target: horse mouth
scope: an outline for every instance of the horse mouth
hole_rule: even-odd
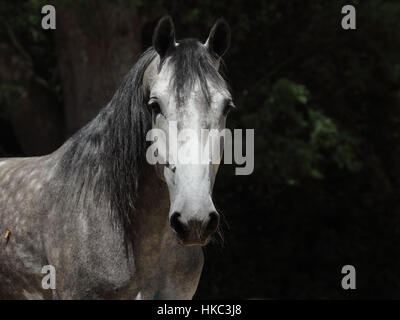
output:
[[[207,245],[210,241],[210,237],[204,240],[186,240],[182,239],[177,235],[176,234],[176,238],[179,245],[186,247],[192,247],[196,246],[203,247]]]

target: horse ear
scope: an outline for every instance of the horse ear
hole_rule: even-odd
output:
[[[211,52],[215,53],[220,57],[225,54],[228,49],[230,45],[231,37],[231,33],[230,28],[228,24],[225,19],[221,18],[216,21],[211,30],[207,40],[205,44]]]
[[[175,28],[171,17],[168,15],[160,19],[154,32],[153,37],[153,45],[156,51],[162,59],[164,57],[167,51],[171,46],[175,44]]]

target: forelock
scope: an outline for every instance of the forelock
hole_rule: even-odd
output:
[[[177,104],[182,105],[185,101],[186,96],[193,90],[196,83],[198,83],[205,98],[209,105],[211,101],[209,85],[222,89],[228,89],[225,81],[222,75],[217,68],[218,61],[217,57],[213,56],[205,46],[198,41],[193,39],[187,39],[178,42],[177,46],[170,48],[165,57],[160,63],[160,70],[167,60],[172,72],[170,86],[175,92]]]

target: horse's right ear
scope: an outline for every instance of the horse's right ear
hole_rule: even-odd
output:
[[[153,46],[162,59],[168,50],[171,46],[175,45],[175,28],[171,17],[168,15],[161,18],[156,27],[153,36]]]

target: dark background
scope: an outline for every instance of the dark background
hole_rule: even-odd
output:
[[[0,156],[33,156],[51,152],[90,119],[108,102],[124,75],[134,63],[140,53],[150,45],[152,32],[159,17],[166,13],[173,15],[177,30],[177,38],[194,37],[204,41],[215,19],[223,15],[232,27],[232,47],[225,57],[228,77],[233,88],[237,110],[230,114],[229,128],[255,128],[255,172],[249,176],[235,176],[232,165],[221,166],[215,189],[215,200],[218,208],[225,216],[223,245],[217,243],[206,248],[206,263],[196,298],[400,298],[400,201],[400,1],[353,1],[256,0],[148,1],[143,0],[97,1],[52,1],[0,1]],[[357,30],[341,30],[341,7],[346,4],[355,5],[357,12]],[[41,6],[53,3],[57,10],[57,30],[41,29]],[[341,287],[341,267],[349,263],[357,269],[357,289],[345,291]]]

